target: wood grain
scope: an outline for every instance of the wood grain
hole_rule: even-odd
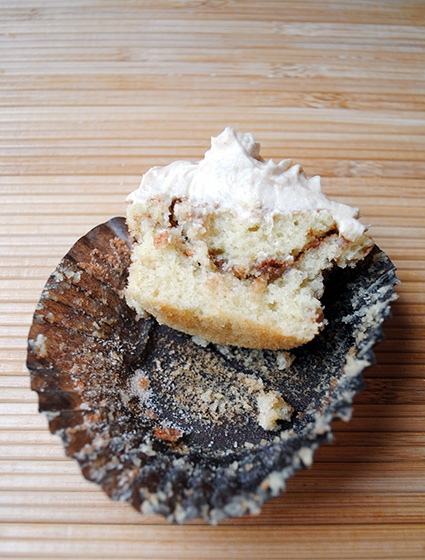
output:
[[[332,1],[176,0],[4,0],[0,6],[0,554],[1,558],[337,558],[425,558],[424,418],[425,414],[425,161],[425,7],[421,0]],[[44,282],[68,248],[92,227],[125,211],[125,199],[147,168],[181,158],[200,159],[212,137],[228,124],[255,134],[265,158],[292,158],[303,165],[308,175],[321,174],[324,190],[335,199],[358,206],[375,239],[398,266],[399,297],[386,328],[387,340],[376,349],[377,365],[366,370],[367,389],[356,398],[352,422],[335,424],[335,442],[318,450],[313,468],[289,480],[287,493],[266,504],[260,516],[230,520],[214,528],[195,521],[184,527],[169,526],[159,518],[139,515],[128,506],[110,502],[102,492],[81,478],[76,465],[65,458],[59,440],[49,434],[45,419],[37,413],[36,395],[31,392],[25,364],[27,331]]]

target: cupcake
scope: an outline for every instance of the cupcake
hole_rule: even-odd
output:
[[[318,179],[307,180],[299,168],[288,163],[263,162],[250,135],[239,135],[228,129],[213,142],[214,160],[229,147],[236,164],[242,156],[250,165],[276,180],[270,192],[255,203],[256,181],[244,191],[236,185],[227,196],[185,180],[202,165],[183,164],[181,184],[172,179],[159,190],[152,183],[131,195],[127,219],[117,217],[93,229],[72,247],[49,277],[35,312],[29,336],[27,361],[33,390],[38,393],[40,410],[48,417],[50,430],[62,438],[66,454],[79,462],[83,476],[99,485],[114,500],[126,501],[144,513],[157,513],[178,524],[199,516],[213,524],[227,517],[258,512],[265,501],[283,492],[287,478],[300,468],[310,467],[316,447],[332,438],[331,425],[334,418],[350,419],[352,397],[363,387],[362,369],[374,362],[373,346],[383,338],[382,323],[389,315],[397,279],[392,261],[367,237],[354,209],[329,201],[320,190]],[[290,211],[269,212],[284,196]],[[155,178],[164,174],[166,168],[147,173]],[[305,302],[305,328],[299,315]],[[206,305],[207,293],[215,305]],[[301,192],[312,197],[302,202]],[[283,326],[271,314],[282,318]]]
[[[240,134],[227,127],[212,143],[203,160],[197,163],[179,161],[165,167],[154,167],[145,174],[139,188],[128,197],[127,221],[134,244],[126,297],[129,304],[140,314],[147,312],[163,324],[214,343],[264,349],[290,349],[310,341],[323,329],[325,322],[321,301],[325,278],[334,267],[352,267],[368,253],[373,245],[358,217],[358,210],[330,200],[322,191],[319,177],[307,178],[301,167],[286,159],[278,163],[263,160],[251,134]]]

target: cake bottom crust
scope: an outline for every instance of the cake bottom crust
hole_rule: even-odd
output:
[[[297,347],[309,341],[319,332],[322,322],[318,320],[315,327],[311,328],[304,337],[282,333],[282,328],[273,328],[270,324],[257,322],[245,317],[241,318],[236,321],[234,316],[221,313],[219,317],[209,316],[199,317],[187,309],[177,308],[165,303],[157,303],[153,306],[148,304],[142,307],[127,297],[127,302],[142,315],[147,312],[155,317],[159,324],[163,324],[187,334],[192,335],[213,343],[225,345],[229,344],[252,349],[259,348],[273,350],[285,350]]]

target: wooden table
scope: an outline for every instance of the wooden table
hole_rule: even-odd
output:
[[[3,0],[0,5],[0,183],[1,187],[0,400],[0,557],[5,558],[152,558],[156,559],[425,558],[425,245],[425,96],[425,12],[423,0],[292,1],[194,0]],[[27,331],[44,282],[64,253],[86,230],[125,211],[124,197],[138,185],[141,174],[151,166],[179,159],[198,159],[209,146],[209,139],[229,124],[242,131],[251,131],[262,144],[262,155],[276,159],[290,157],[303,164],[308,175],[322,174],[324,190],[335,199],[359,206],[374,238],[398,266],[401,283],[391,319],[386,325],[387,340],[376,350],[378,364],[366,371],[368,389],[356,398],[353,420],[335,424],[335,442],[320,449],[310,470],[299,473],[289,482],[287,492],[265,505],[260,516],[233,519],[213,527],[200,522],[175,527],[156,517],[142,516],[125,504],[110,502],[101,490],[83,479],[76,464],[65,458],[59,439],[49,434],[45,418],[37,413],[36,394],[31,392],[25,364]]]

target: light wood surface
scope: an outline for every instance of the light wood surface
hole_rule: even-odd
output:
[[[302,559],[425,558],[425,134],[425,10],[423,0],[292,1],[194,0],[2,0],[0,10],[0,558]],[[322,174],[324,190],[335,199],[359,206],[374,238],[398,266],[401,283],[391,319],[386,325],[387,340],[377,348],[377,365],[366,370],[367,390],[356,398],[353,420],[335,425],[335,442],[318,450],[313,468],[290,479],[286,493],[265,505],[260,516],[232,519],[214,527],[196,521],[182,527],[135,512],[128,505],[110,502],[101,490],[83,479],[75,463],[65,458],[59,440],[49,434],[46,421],[37,411],[36,395],[30,391],[25,362],[27,333],[42,287],[53,268],[78,237],[105,220],[124,213],[126,195],[137,186],[145,169],[181,158],[198,159],[209,146],[209,139],[229,124],[252,133],[262,144],[263,157],[292,158],[303,165],[308,175]]]

